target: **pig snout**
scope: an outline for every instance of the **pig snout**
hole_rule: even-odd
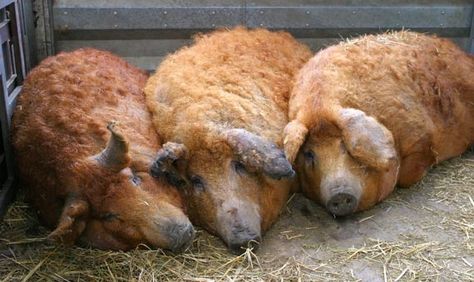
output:
[[[348,215],[354,212],[356,209],[358,205],[358,200],[354,195],[349,193],[342,192],[336,194],[332,196],[326,204],[326,208],[330,211],[329,212],[336,216],[343,216]]]
[[[252,206],[239,205],[239,208],[233,207],[227,207],[221,215],[219,219],[221,228],[220,228],[219,232],[232,253],[237,254],[243,253],[248,247],[255,251],[257,250],[261,241],[260,215],[258,213]]]
[[[260,232],[255,232],[245,228],[238,227],[233,230],[233,234],[229,238],[228,246],[232,253],[236,254],[240,254],[244,252],[248,248],[252,249],[253,251],[257,250],[261,241],[261,237]]]
[[[175,225],[168,228],[168,233],[172,240],[170,246],[170,250],[175,253],[179,253],[184,251],[191,245],[195,235],[195,231],[191,223],[187,223],[185,224]]]
[[[339,185],[331,186],[326,189],[326,193],[323,193],[326,195],[324,203],[328,211],[335,216],[344,216],[349,215],[355,212],[359,204],[361,193],[360,188],[355,185],[349,185],[345,184],[343,185]]]

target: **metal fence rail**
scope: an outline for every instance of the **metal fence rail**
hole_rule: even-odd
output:
[[[473,10],[474,4],[472,0],[443,1],[414,0],[385,0],[343,0],[339,1],[319,0],[270,1],[216,0],[197,1],[187,0],[176,1],[164,0],[155,1],[149,0],[128,1],[124,0],[106,1],[68,0],[57,0],[52,7],[52,19],[55,51],[71,50],[83,46],[90,46],[112,51],[141,67],[152,71],[165,55],[190,42],[190,37],[197,32],[206,31],[221,27],[230,27],[238,25],[288,30],[299,39],[310,45],[313,50],[317,50],[346,37],[392,29],[409,29],[417,31],[435,33],[452,39],[464,49],[474,51],[472,40]]]

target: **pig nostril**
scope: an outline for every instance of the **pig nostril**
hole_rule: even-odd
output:
[[[172,252],[177,253],[185,251],[192,243],[195,235],[195,231],[192,225],[193,224],[183,224],[181,225],[177,225],[170,229],[169,234],[173,239],[173,242],[170,248]]]
[[[226,212],[233,216],[235,216],[237,213],[237,208],[234,208],[230,209]]]
[[[330,213],[337,216],[342,216],[350,214],[354,212],[358,204],[357,205],[357,200],[353,195],[346,193],[338,193],[334,195],[333,195],[327,203],[326,206]]]

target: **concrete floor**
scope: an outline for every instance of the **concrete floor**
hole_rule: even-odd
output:
[[[266,235],[258,254],[269,263],[277,264],[291,259],[316,270],[313,278],[336,278],[345,277],[352,280],[377,281],[411,280],[474,280],[474,151],[471,150],[461,157],[447,161],[432,169],[422,182],[408,189],[399,189],[384,202],[370,210],[340,219],[335,219],[321,207],[298,195],[293,198],[279,221]],[[309,270],[307,278],[313,277]]]

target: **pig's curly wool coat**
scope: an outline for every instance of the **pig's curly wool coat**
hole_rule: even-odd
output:
[[[227,157],[232,154],[228,145],[218,135],[225,129],[242,128],[282,146],[282,131],[287,121],[288,103],[293,77],[299,69],[311,56],[310,50],[305,46],[297,42],[290,34],[283,32],[272,32],[262,29],[250,30],[240,27],[232,30],[219,30],[206,35],[198,36],[192,46],[186,47],[167,57],[147,83],[145,90],[148,105],[153,115],[155,126],[165,142],[169,141],[185,143],[191,153],[204,148],[217,159]],[[287,187],[276,187],[267,191],[265,196],[249,195],[261,201],[260,206],[264,213],[262,228],[266,230],[276,217],[282,204],[288,195],[288,184],[280,184]],[[202,166],[212,167],[216,164],[206,162]],[[191,207],[190,217],[194,211]]]
[[[88,162],[91,156],[98,154],[105,148],[110,135],[106,128],[107,123],[114,120],[119,122],[121,131],[130,142],[129,154],[132,160],[131,167],[132,171],[147,171],[154,155],[160,147],[156,132],[153,128],[142,90],[147,78],[146,74],[117,57],[107,52],[90,49],[80,49],[73,52],[60,54],[46,59],[30,73],[25,81],[13,118],[13,126],[12,139],[22,186],[26,188],[28,199],[38,211],[43,222],[50,227],[55,227],[68,196],[76,195],[98,210],[90,211],[99,213],[105,198],[126,199],[136,197],[127,189],[120,189],[130,181],[127,176],[91,166]],[[149,187],[152,193],[161,194],[163,201],[168,201],[179,207],[182,205],[179,195],[164,184]],[[116,244],[113,248],[125,249],[136,245],[139,241],[133,241],[134,234],[130,234],[130,245]],[[138,209],[124,206],[122,210],[139,213]],[[99,214],[89,214],[92,218],[102,216]]]
[[[466,53],[448,40],[413,32],[402,31],[376,35],[363,36],[322,50],[303,67],[297,76],[289,107],[289,119],[297,121],[309,129],[316,127],[322,121],[334,123],[338,118],[336,108],[353,108],[358,109],[375,118],[391,132],[400,161],[398,183],[403,186],[409,186],[419,180],[430,166],[448,158],[459,155],[474,142],[474,57]],[[288,143],[285,149],[290,159],[294,159],[299,147]]]
[[[206,131],[214,127],[245,128],[281,145],[281,135],[282,125],[287,121],[288,103],[293,77],[311,55],[310,51],[304,46],[296,42],[289,34],[282,32],[274,33],[261,29],[250,31],[243,28],[238,28],[231,31],[220,31],[197,37],[196,42],[192,47],[182,49],[166,58],[148,82],[145,91],[149,107],[154,114],[155,121],[164,140],[177,139],[186,139],[188,149],[192,150],[194,145],[199,148],[204,145],[199,142],[195,144],[188,142],[196,135],[204,136],[209,134],[212,142],[212,136]],[[211,147],[217,146],[214,150],[219,151],[219,144],[208,146]]]

